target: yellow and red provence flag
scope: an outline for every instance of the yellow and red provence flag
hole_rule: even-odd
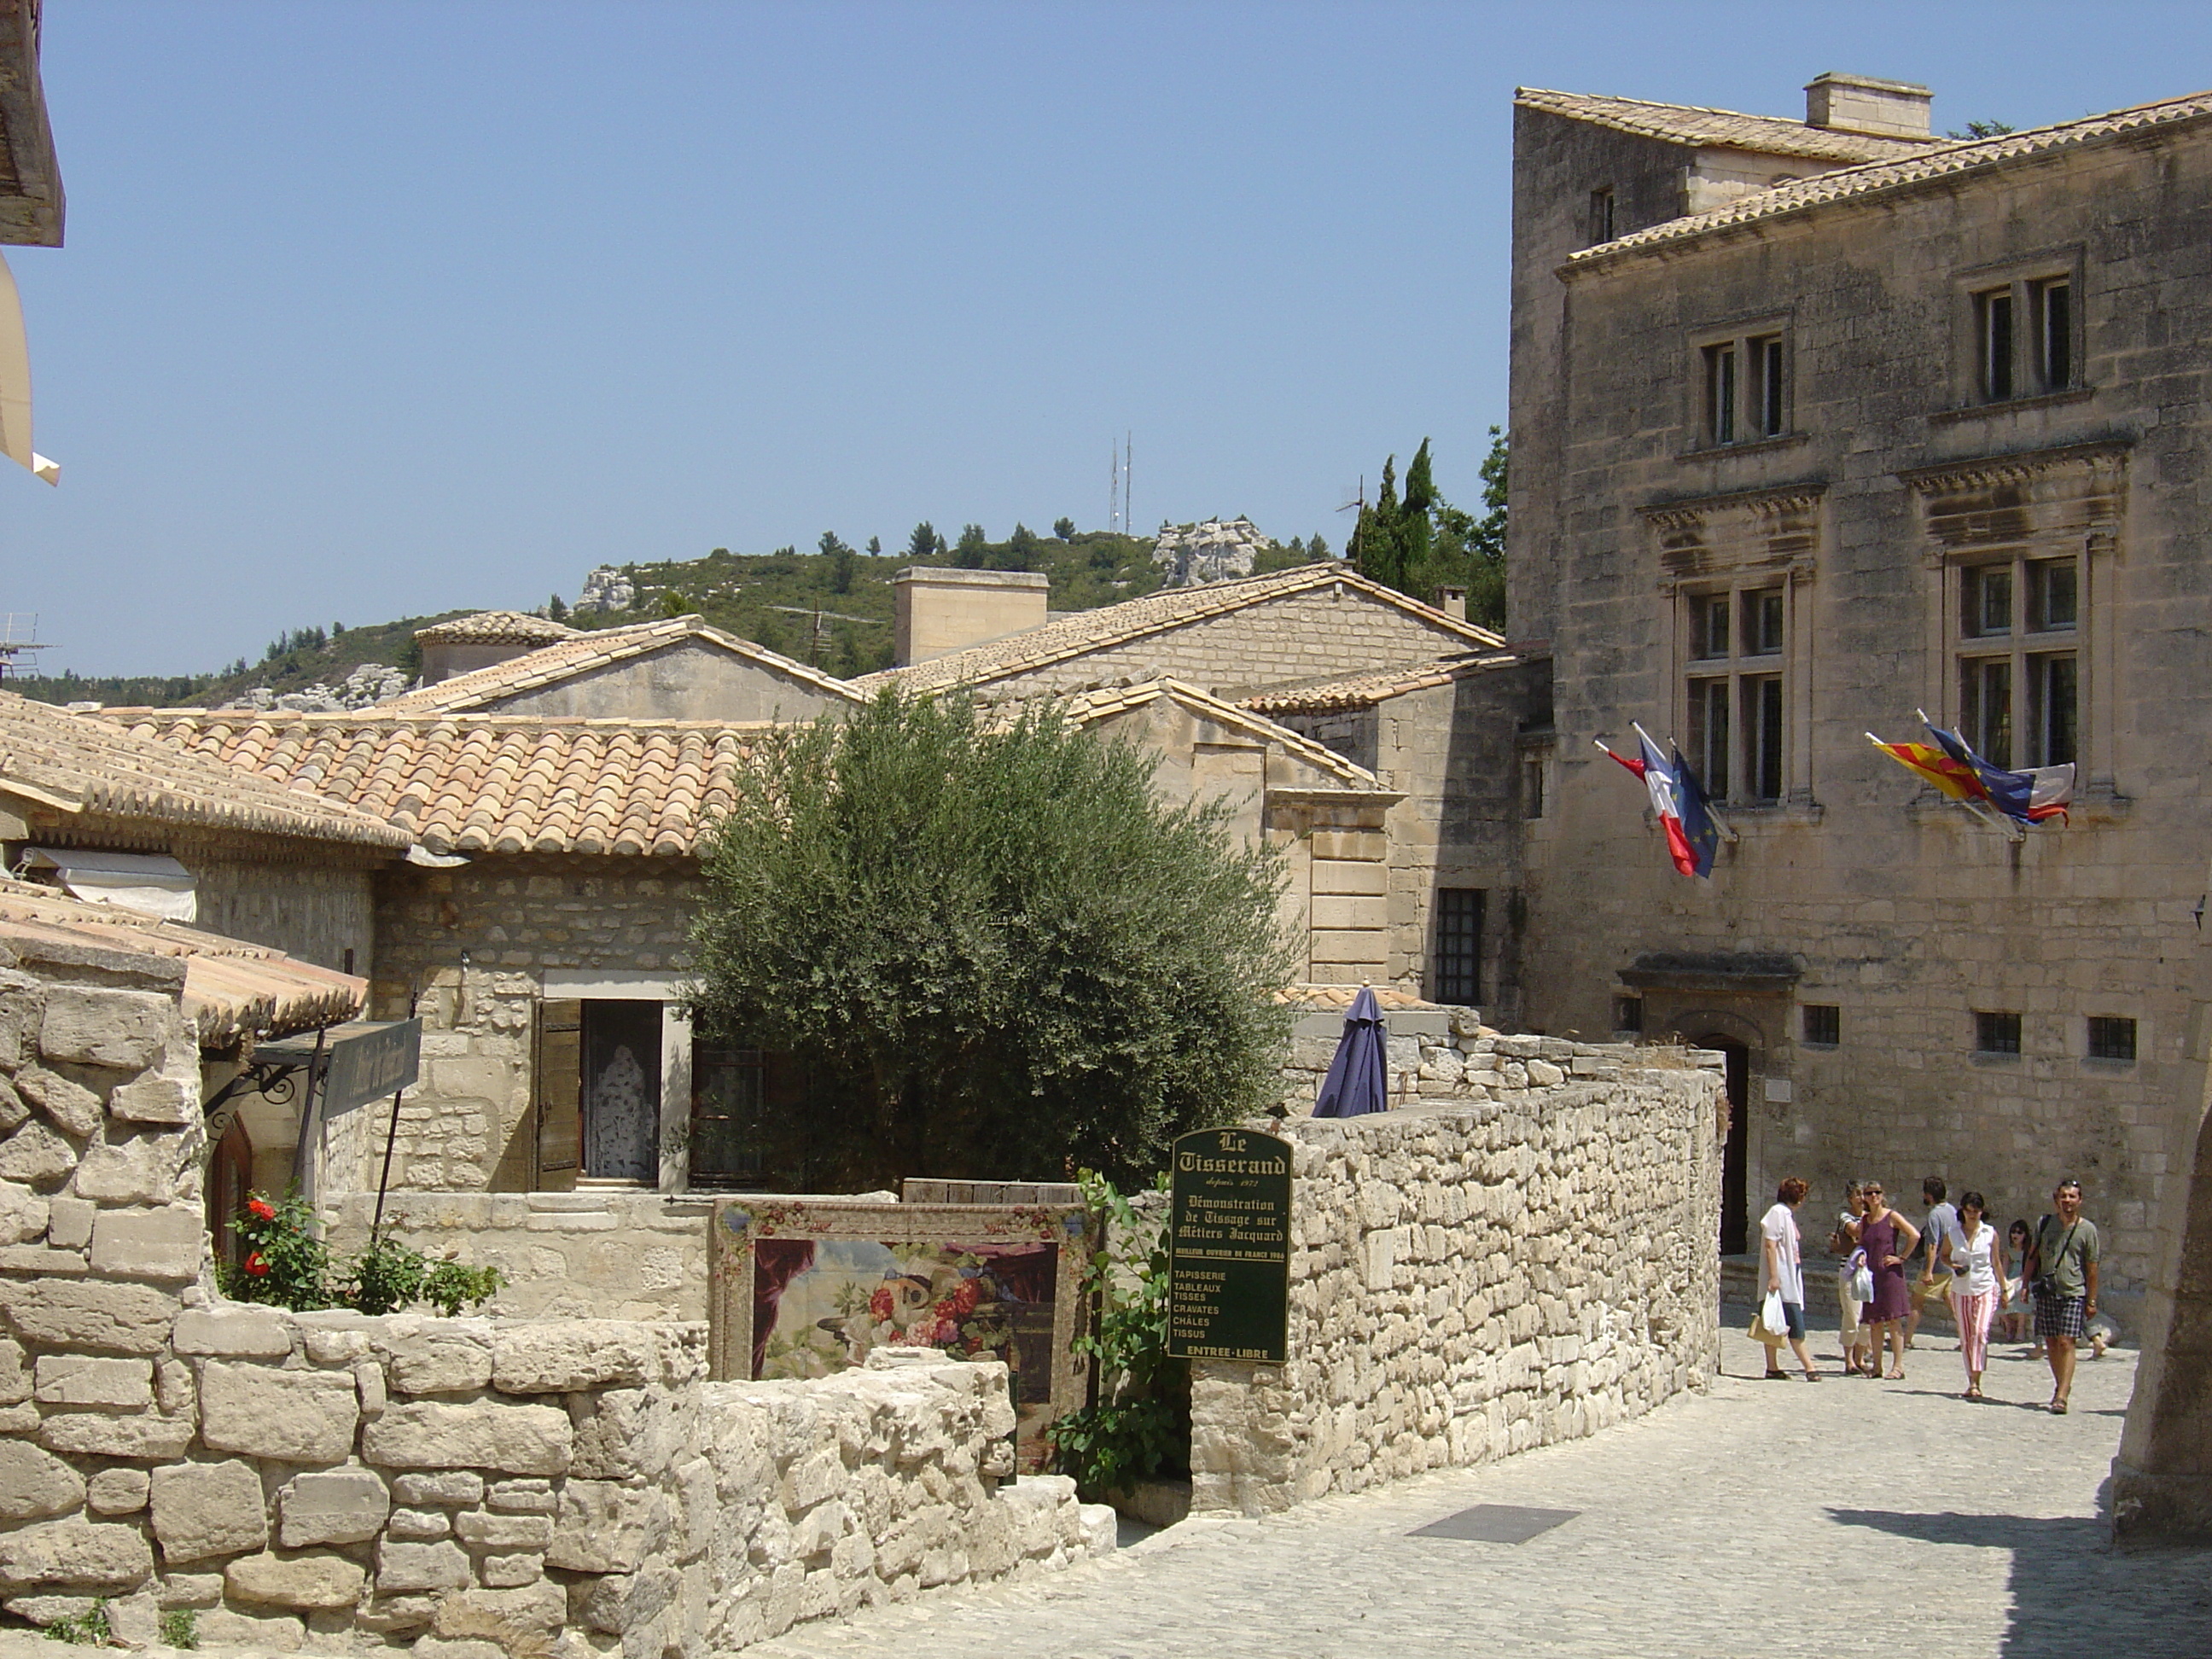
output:
[[[1952,799],[1979,802],[1987,799],[1987,793],[1972,768],[1955,759],[1934,745],[1917,743],[1888,743],[1875,739],[1877,747]]]

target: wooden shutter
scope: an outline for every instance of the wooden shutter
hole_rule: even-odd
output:
[[[580,1173],[581,1136],[580,1117],[582,1004],[580,1000],[540,1000],[536,1005],[532,1079],[537,1130],[537,1186],[539,1190],[571,1190]]]

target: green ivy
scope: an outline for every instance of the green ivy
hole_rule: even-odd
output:
[[[238,1267],[218,1264],[218,1280],[225,1294],[236,1300],[281,1306],[296,1312],[339,1307],[376,1316],[424,1301],[448,1318],[490,1299],[503,1281],[495,1268],[466,1267],[451,1257],[433,1260],[414,1248],[388,1237],[374,1240],[359,1254],[342,1262],[333,1260],[325,1244],[314,1235],[313,1207],[295,1192],[274,1203],[259,1192],[250,1195],[234,1224],[246,1251]]]
[[[1086,1263],[1083,1289],[1097,1298],[1099,1316],[1096,1328],[1076,1338],[1073,1347],[1097,1361],[1096,1402],[1063,1415],[1048,1431],[1058,1470],[1073,1476],[1087,1495],[1126,1489],[1142,1479],[1188,1473],[1190,1435],[1190,1389],[1187,1363],[1167,1355],[1169,1258],[1166,1206],[1142,1213],[1103,1176],[1086,1170],[1079,1176],[1085,1205],[1108,1218],[1104,1245]],[[1163,1172],[1156,1185],[1164,1198],[1169,1179]]]
[[[106,1647],[113,1639],[107,1613],[106,1598],[99,1598],[82,1613],[55,1620],[45,1626],[43,1632],[49,1639],[69,1644]]]
[[[185,1607],[168,1610],[161,1614],[159,1627],[162,1642],[171,1647],[182,1650],[196,1650],[198,1646],[196,1609]]]

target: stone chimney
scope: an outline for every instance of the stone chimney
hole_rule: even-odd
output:
[[[1433,588],[1430,603],[1433,608],[1463,623],[1467,619],[1467,591],[1466,587],[1444,586]]]
[[[579,630],[532,614],[503,611],[479,613],[416,630],[413,635],[422,651],[422,684],[434,684],[458,675],[504,662],[574,636]]]
[[[1042,627],[1048,620],[1048,578],[1044,573],[995,571],[935,567],[909,567],[895,575],[895,662],[899,667],[927,661],[968,647]]]
[[[1931,137],[1929,106],[1932,94],[1928,87],[1831,72],[1822,74],[1807,86],[1807,125],[1816,128],[1886,138],[1926,139]]]

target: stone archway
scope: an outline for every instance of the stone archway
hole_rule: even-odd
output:
[[[1725,1081],[1729,1115],[1723,1151],[1723,1172],[1718,1247],[1723,1255],[1743,1255],[1749,1248],[1751,1174],[1753,1163],[1751,1079],[1764,1071],[1765,1038],[1759,1024],[1735,1010],[1700,1006],[1668,1016],[1664,1028],[1671,1036],[1692,1047],[1719,1051],[1725,1058]]]

